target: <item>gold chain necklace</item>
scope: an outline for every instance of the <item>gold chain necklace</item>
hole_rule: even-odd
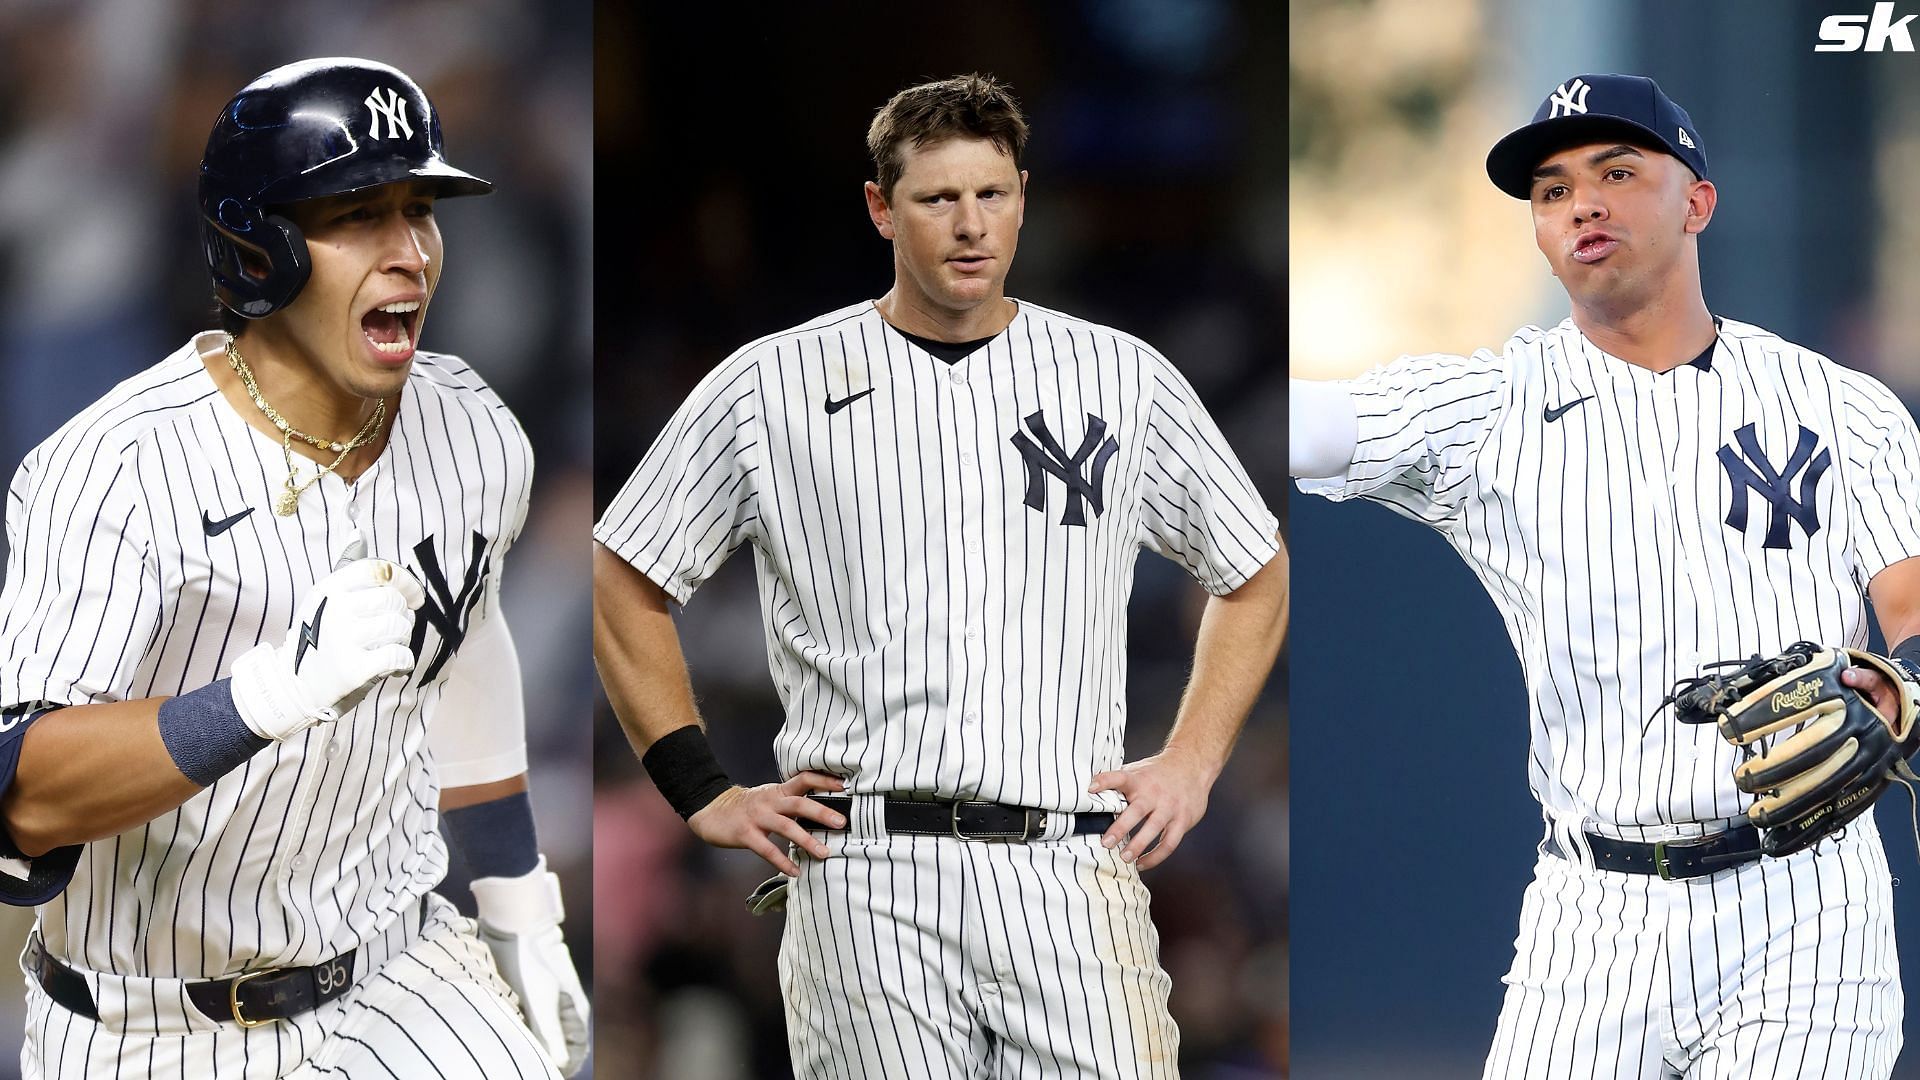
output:
[[[296,512],[300,495],[325,475],[334,472],[348,454],[366,445],[382,427],[386,414],[385,399],[377,399],[375,409],[361,429],[346,443],[323,440],[295,429],[263,398],[248,364],[238,354],[233,335],[227,334],[225,345],[225,355],[253,402],[283,436],[283,454],[288,470],[283,492],[275,498],[273,509],[277,516],[289,516]],[[322,451],[332,451],[337,455],[331,463],[317,466],[313,475],[304,481],[299,481],[291,450],[291,442],[296,438]]]

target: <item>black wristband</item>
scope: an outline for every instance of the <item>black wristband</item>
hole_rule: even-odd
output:
[[[1907,678],[1911,682],[1920,684],[1920,635],[1915,635],[1904,640],[1893,648],[1889,657]]]
[[[685,820],[705,807],[732,785],[713,753],[703,729],[696,723],[678,729],[658,740],[641,756],[642,764],[673,809]]]

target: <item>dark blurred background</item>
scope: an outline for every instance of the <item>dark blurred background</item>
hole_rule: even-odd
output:
[[[1030,114],[1029,207],[1008,293],[1119,328],[1156,344],[1195,384],[1277,513],[1284,515],[1284,410],[1279,317],[1284,250],[1279,8],[1214,0],[1085,2],[763,8],[604,4],[596,10],[596,166],[605,191],[595,341],[595,505],[609,501],[696,380],[744,343],[890,288],[891,251],[867,220],[860,185],[872,175],[863,140],[871,115],[896,91],[915,82],[981,69],[1010,83]],[[605,1075],[713,1079],[788,1076],[775,964],[781,918],[748,916],[741,900],[771,870],[753,854],[702,847],[653,790],[604,705],[596,729],[596,1046]],[[1201,824],[1167,865],[1148,874],[1182,1036],[1182,1074],[1200,1079],[1284,1076],[1287,1038],[1287,828],[1285,670],[1273,677]],[[750,556],[741,552],[694,598],[679,623],[695,686],[722,763],[744,784],[775,779],[770,743],[781,718],[765,662]],[[1129,756],[1149,754],[1164,736],[1182,688],[1204,593],[1170,562],[1142,558],[1131,608]]]
[[[1873,10],[1873,3],[1616,0],[1293,0],[1290,21],[1289,285],[1291,369],[1300,377],[1341,378],[1405,353],[1497,348],[1522,324],[1554,325],[1569,304],[1534,246],[1526,207],[1491,188],[1482,165],[1493,140],[1526,122],[1549,90],[1578,72],[1647,73],[1690,113],[1702,133],[1720,203],[1701,244],[1706,299],[1714,312],[1755,323],[1886,381],[1912,406],[1920,403],[1920,219],[1906,209],[1920,162],[1920,68],[1910,53],[1814,53],[1824,15]],[[1526,787],[1526,707],[1517,660],[1491,602],[1441,536],[1376,506],[1338,506],[1294,493],[1296,711],[1308,718],[1294,736],[1298,796],[1313,811],[1295,849],[1295,1059],[1302,1077],[1478,1077],[1498,1013],[1541,816]],[[1909,1002],[1920,978],[1920,882],[1906,792],[1890,791],[1877,809],[1890,862]],[[1920,1010],[1909,1010],[1907,1051],[1896,1076],[1920,1077]]]
[[[421,0],[402,4],[331,0],[263,4],[246,0],[0,0],[0,426],[0,475],[10,479],[22,456],[74,412],[216,323],[209,279],[200,256],[195,189],[199,157],[218,110],[247,80],[280,63],[312,56],[353,54],[392,63],[420,81],[441,112],[450,160],[497,183],[496,194],[439,207],[448,261],[423,346],[467,358],[521,418],[535,446],[537,472],[528,526],[510,558],[502,588],[525,674],[533,796],[543,847],[569,898],[569,932],[584,976],[591,976],[590,804],[587,723],[595,686],[589,651],[591,236],[591,12],[585,3],[520,0]],[[0,1077],[16,1076],[23,1015],[20,992],[0,988]],[[10,967],[32,913],[0,910],[0,968]]]

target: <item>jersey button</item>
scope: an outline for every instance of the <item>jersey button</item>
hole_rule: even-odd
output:
[[[302,855],[296,855],[291,861],[290,866],[296,871],[304,868],[306,864],[306,858]]]
[[[978,539],[970,538],[965,542],[965,547],[968,552],[973,552],[977,553],[980,549],[980,542]]]
[[[968,627],[965,632],[965,637],[969,640],[973,640],[977,639],[979,635],[978,630],[972,627]]]
[[[951,378],[954,383],[964,383],[968,380],[965,371],[960,368],[956,365],[951,371]]]
[[[972,726],[978,723],[978,713],[969,713],[964,716],[963,721],[967,725]]]
[[[962,452],[959,456],[960,462],[964,465],[972,465],[974,462],[974,455],[970,452]]]

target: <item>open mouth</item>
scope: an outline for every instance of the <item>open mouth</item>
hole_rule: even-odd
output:
[[[1588,264],[1596,262],[1611,254],[1619,245],[1617,240],[1604,234],[1595,234],[1580,238],[1572,252],[1575,261]]]
[[[378,307],[364,315],[361,321],[364,335],[373,347],[381,353],[396,357],[403,357],[410,354],[414,347],[414,331],[419,317],[420,301],[396,301]]]

